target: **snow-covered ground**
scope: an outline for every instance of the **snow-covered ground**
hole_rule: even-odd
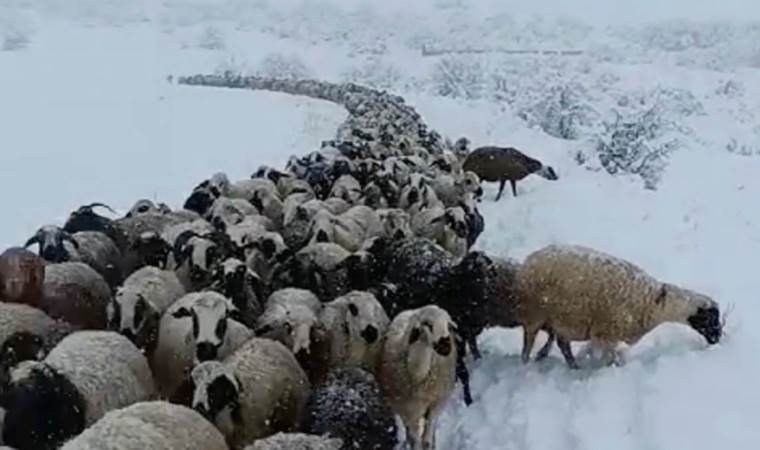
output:
[[[261,164],[282,165],[288,156],[316,149],[321,140],[331,137],[346,113],[335,105],[281,94],[182,87],[167,82],[167,76],[229,69],[367,82],[402,93],[434,128],[453,138],[466,134],[477,145],[492,143],[514,145],[554,166],[561,178],[556,183],[532,177],[519,184],[519,196],[494,203],[495,186],[489,186],[482,208],[487,227],[477,246],[495,254],[519,258],[550,242],[580,243],[629,259],[660,278],[709,293],[731,311],[725,339],[720,345],[708,349],[701,338],[685,327],[665,324],[632,349],[626,367],[568,371],[557,354],[544,363],[524,366],[519,362],[520,331],[493,329],[481,336],[484,359],[473,364],[474,405],[465,409],[457,391],[439,425],[439,449],[565,449],[732,450],[760,448],[760,429],[755,424],[760,408],[760,332],[750,325],[760,314],[760,127],[760,8],[747,1],[715,2],[642,2],[624,7],[608,1],[557,2],[427,1],[386,0],[381,7],[365,2],[194,0],[95,1],[9,0],[0,3],[0,190],[4,214],[0,226],[0,248],[21,243],[41,224],[59,221],[80,204],[101,200],[123,210],[142,196],[178,205],[196,182],[218,170],[243,178]],[[646,144],[675,140],[679,143],[655,178],[656,190],[647,189],[638,175],[609,175],[596,161],[595,138],[605,136],[603,122],[614,123],[615,113],[633,119],[654,106],[663,129]],[[480,57],[420,57],[420,47],[490,46],[512,49],[584,49],[582,56],[510,56],[491,53]],[[577,165],[579,151],[588,161]]]

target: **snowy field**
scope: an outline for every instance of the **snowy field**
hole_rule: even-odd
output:
[[[519,184],[519,196],[494,203],[495,186],[488,186],[482,208],[487,227],[477,246],[494,254],[521,258],[548,243],[585,244],[633,261],[659,278],[708,293],[731,311],[723,343],[708,349],[702,338],[683,326],[664,324],[631,349],[626,367],[569,371],[556,351],[546,362],[524,366],[519,361],[521,332],[494,328],[480,336],[485,357],[472,365],[475,404],[466,409],[457,390],[438,427],[439,450],[671,450],[760,449],[760,388],[760,332],[750,324],[760,313],[760,8],[750,1],[708,2],[639,2],[632,6],[585,0],[557,9],[559,2],[423,1],[404,9],[406,1],[350,2],[207,0],[96,1],[4,0],[0,4],[0,190],[4,212],[0,227],[0,248],[23,243],[41,224],[61,221],[78,205],[101,200],[123,211],[138,197],[154,198],[178,207],[195,183],[218,170],[240,179],[262,164],[282,165],[288,156],[313,150],[333,133],[347,113],[335,105],[281,94],[175,86],[166,76],[225,70],[358,81],[402,93],[433,128],[454,139],[465,134],[475,144],[513,145],[553,166],[561,177],[556,183],[532,177]],[[636,163],[612,176],[600,161],[599,141],[609,141],[616,114],[649,130],[637,143],[658,158],[628,155]],[[545,56],[504,54],[421,56],[423,49],[481,48],[583,51],[581,55]]]

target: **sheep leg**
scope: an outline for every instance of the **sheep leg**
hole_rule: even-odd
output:
[[[515,197],[517,196],[516,185],[516,181],[514,180],[510,180],[511,188],[512,188],[513,196]]]
[[[571,347],[569,341],[561,337],[557,337],[557,344],[569,367],[573,369],[578,369],[579,367],[573,355]]]
[[[422,441],[422,448],[425,450],[430,450],[435,449],[435,424],[433,419],[438,415],[435,412],[433,406],[426,411],[424,418],[425,423]]]
[[[407,445],[409,450],[421,450],[421,436],[422,432],[421,427],[421,422],[425,418],[420,418],[413,421],[413,425],[406,424],[406,435]]]
[[[500,198],[502,194],[505,187],[506,180],[505,179],[501,179],[503,180],[500,180],[500,185],[499,190],[496,197],[495,201],[498,201]]]
[[[536,335],[541,327],[533,325],[529,326],[524,325],[523,345],[522,354],[521,356],[523,363],[527,364],[530,360],[530,356],[534,343]]]
[[[479,350],[479,348],[477,342],[477,338],[478,337],[473,334],[469,336],[468,335],[467,342],[468,346],[472,354],[474,359],[477,360],[481,358],[482,356]]]
[[[555,334],[553,330],[549,328],[550,329],[545,329],[549,336],[546,342],[537,354],[535,360],[540,361],[546,358],[549,354],[554,343],[555,339]]]
[[[466,344],[461,340],[457,340],[457,353],[456,374],[457,378],[462,382],[464,399],[466,405],[468,406],[473,403],[470,386],[469,377],[469,372],[464,360]]]

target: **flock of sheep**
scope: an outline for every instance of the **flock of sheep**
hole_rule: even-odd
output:
[[[485,225],[476,205],[482,198],[481,180],[511,184],[532,173],[557,180],[554,170],[512,148],[486,147],[470,151],[464,138],[453,144],[425,126],[419,115],[399,97],[350,84],[277,80],[226,75],[182,78],[183,84],[274,90],[324,99],[344,105],[350,113],[332,141],[324,142],[320,151],[290,159],[284,170],[263,166],[248,179],[233,182],[220,172],[194,187],[181,210],[140,199],[124,217],[110,218],[96,211],[102,204],[85,205],[73,212],[63,226],[43,226],[25,245],[40,247],[37,254],[19,246],[0,255],[0,443],[19,450],[274,449],[435,449],[435,421],[460,380],[465,403],[471,404],[466,356],[480,357],[476,338],[486,326],[524,327],[523,361],[528,362],[539,329],[550,337],[536,358],[547,357],[555,341],[570,367],[578,367],[569,343],[588,340],[591,348],[604,350],[609,363],[622,363],[618,342],[632,344],[663,321],[689,324],[711,344],[720,340],[723,326],[717,304],[707,296],[657,280],[630,263],[583,247],[552,245],[532,253],[521,263],[497,258],[472,249]]]

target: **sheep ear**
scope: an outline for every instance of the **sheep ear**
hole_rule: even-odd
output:
[[[192,313],[189,309],[185,307],[181,307],[172,314],[172,317],[179,319],[182,318],[191,317]]]
[[[309,219],[307,209],[301,206],[302,205],[297,205],[299,206],[296,206],[296,217],[300,219],[305,220]]]
[[[270,333],[273,329],[272,325],[267,324],[262,326],[255,329],[254,332],[256,336],[261,336]]]
[[[416,327],[414,328],[413,328],[410,334],[408,343],[409,345],[413,344],[417,341],[418,341],[421,335],[421,331],[420,328]]]
[[[234,308],[227,311],[226,318],[240,323],[244,323],[244,321],[241,313],[238,308]]]
[[[261,213],[263,209],[263,204],[260,198],[259,193],[260,192],[256,191],[250,201],[251,204]]]
[[[439,215],[441,216],[436,217],[429,222],[431,223],[439,223],[443,221],[444,221],[445,217],[445,213],[444,215]]]

